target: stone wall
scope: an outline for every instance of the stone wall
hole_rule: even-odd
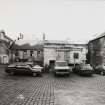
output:
[[[90,62],[93,66],[102,65],[100,64],[105,64],[105,37],[100,37],[102,38],[99,38],[95,40],[89,42],[88,46],[90,57]]]

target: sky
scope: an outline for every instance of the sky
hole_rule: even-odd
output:
[[[5,30],[6,34],[13,39],[16,39],[19,35],[19,33],[22,33],[25,37],[21,40],[16,42],[19,43],[19,44],[29,42],[32,44],[36,43],[37,41],[42,40],[43,36],[43,33],[45,33],[46,39],[49,40],[62,40],[67,41],[71,43],[87,43],[88,41],[96,36],[101,33],[105,31],[105,0],[0,0],[0,29],[1,29]]]

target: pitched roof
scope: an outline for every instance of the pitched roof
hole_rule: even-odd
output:
[[[45,40],[44,44],[63,44],[71,46],[87,46],[87,44],[77,44],[69,43],[65,41],[55,40]]]
[[[11,38],[6,35],[4,35],[8,40],[13,41]]]
[[[12,41],[14,41],[9,37],[7,36],[4,30],[0,30],[0,33],[3,33],[4,37],[9,40]]]
[[[102,33],[98,35],[98,36],[88,42],[91,42],[101,38],[105,37],[105,32]]]
[[[68,44],[68,42],[67,41],[55,40],[46,40],[45,39],[44,44]]]
[[[16,45],[18,44],[13,45],[12,49],[17,50],[43,50],[43,45],[35,44],[37,45],[31,45],[28,43],[21,45]]]

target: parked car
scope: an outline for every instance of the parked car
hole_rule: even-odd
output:
[[[95,67],[95,73],[103,75],[105,75],[105,65],[101,64],[103,65],[99,65]]]
[[[79,64],[81,65],[76,65],[73,71],[76,71],[74,72],[80,75],[86,75],[91,76],[92,75],[94,71],[91,65],[89,64]]]
[[[66,61],[56,61],[55,64],[54,70],[54,74],[55,76],[60,75],[65,75],[69,76],[71,71],[72,71],[70,67],[68,65]]]
[[[42,76],[42,69],[44,68],[38,65],[36,65],[32,67],[32,70],[35,71],[36,75]]]
[[[9,66],[5,68],[5,72],[11,74],[11,75],[18,74],[32,74],[33,76],[37,76],[35,75],[39,74],[39,70],[40,70],[40,74],[43,67],[40,67],[36,66],[38,67],[34,66],[32,68],[29,64],[25,63],[13,63],[15,64],[10,64]],[[40,68],[41,69],[39,69],[39,68]]]
[[[30,65],[32,68],[34,65],[34,63],[32,62],[29,61],[25,62],[25,64]]]

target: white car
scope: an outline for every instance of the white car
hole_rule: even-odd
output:
[[[78,71],[80,75],[85,75],[92,76],[94,70],[93,69],[91,65],[89,64],[82,64],[81,63],[80,68]]]
[[[65,75],[69,76],[71,71],[73,70],[68,66],[68,65],[66,61],[57,61],[56,60],[54,69],[54,73],[55,77],[57,75]]]
[[[38,65],[36,65],[32,67],[33,72],[34,70],[34,75],[38,75],[42,76],[42,69],[44,68]]]
[[[99,65],[95,67],[95,72],[98,74],[105,75],[105,65],[103,64],[101,65]]]

